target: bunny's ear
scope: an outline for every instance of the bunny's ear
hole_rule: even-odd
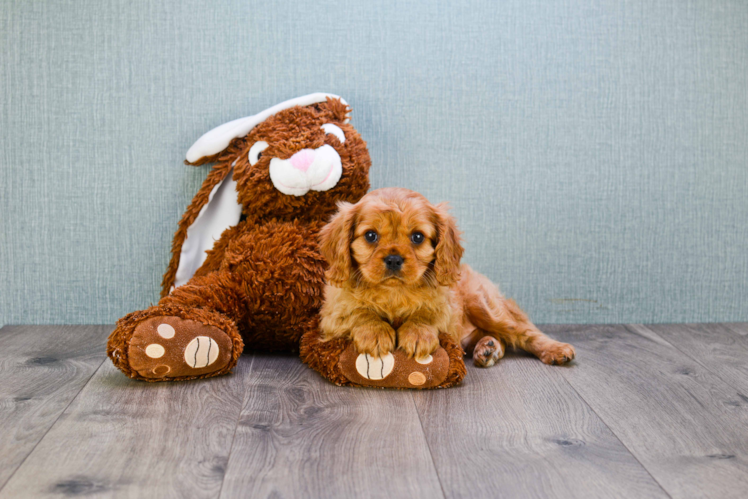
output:
[[[163,279],[161,297],[168,295],[173,288],[183,285],[192,277],[205,260],[207,256],[206,252],[211,250],[224,231],[238,223],[241,216],[242,206],[238,203],[236,185],[233,176],[233,165],[226,162],[214,167],[195,196],[181,220],[172,245],[172,258]]]
[[[307,106],[332,100],[338,100],[347,108],[347,102],[338,95],[326,93],[314,93],[285,101],[254,115],[234,120],[223,124],[211,130],[198,139],[188,150],[185,163],[191,165],[200,165],[213,161],[219,157],[221,153],[229,147],[233,140],[247,135],[253,128],[278,112],[297,106]],[[348,123],[349,119],[345,117],[344,123]]]

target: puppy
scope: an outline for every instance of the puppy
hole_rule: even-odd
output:
[[[505,299],[496,286],[485,277],[460,262],[463,251],[455,221],[444,204],[433,205],[422,195],[403,188],[386,188],[372,191],[355,204],[340,203],[338,212],[320,234],[320,249],[330,266],[326,275],[329,284],[326,288],[320,323],[323,339],[351,338],[358,352],[378,357],[398,349],[418,359],[428,356],[439,347],[438,333],[446,332],[458,339],[467,353],[472,351],[475,365],[489,367],[503,356],[507,345],[524,349],[548,364],[563,364],[575,358],[575,350],[571,345],[552,340],[541,332],[512,300]]]

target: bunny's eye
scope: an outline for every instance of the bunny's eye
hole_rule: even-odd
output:
[[[321,127],[325,132],[327,134],[332,134],[337,137],[341,144],[345,143],[345,136],[342,130],[337,126],[333,124],[325,124]]]
[[[248,154],[248,158],[251,165],[255,165],[259,160],[263,151],[268,147],[268,143],[264,141],[258,141],[251,147]]]

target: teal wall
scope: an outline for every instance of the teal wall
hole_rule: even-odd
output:
[[[308,92],[325,91],[343,95],[354,107],[353,121],[371,147],[373,187],[402,185],[422,192],[434,201],[451,200],[466,240],[466,261],[495,280],[539,322],[643,322],[748,321],[748,2],[723,0],[539,1],[380,2],[114,1],[39,1],[0,2],[0,323],[110,323],[130,311],[154,303],[176,223],[208,170],[183,166],[184,153],[196,138],[212,127]]]

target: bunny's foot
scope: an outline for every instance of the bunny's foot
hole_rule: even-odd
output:
[[[172,307],[156,307],[129,315],[120,321],[109,339],[108,352],[115,365],[132,378],[150,381],[185,380],[210,377],[227,373],[234,367],[243,348],[242,340],[232,322],[216,313],[200,310],[174,311]]]
[[[420,358],[409,357],[400,350],[377,357],[358,353],[352,344],[343,353],[339,362],[340,368],[347,379],[358,385],[379,387],[420,389],[437,387],[445,380],[449,369],[449,357],[444,349],[440,347],[430,355]]]
[[[323,342],[316,328],[312,328],[303,335],[301,342],[301,354],[302,360],[330,381],[338,385],[366,386],[384,388],[409,389],[425,389],[450,387],[459,384],[466,373],[462,348],[447,335],[440,335],[440,345],[431,355],[420,358],[409,357],[400,350],[377,357],[358,353],[350,340],[340,339]]]
[[[226,367],[231,360],[232,344],[230,337],[218,328],[173,316],[157,316],[142,322],[136,327],[130,340],[128,353],[131,368],[144,378],[155,379],[185,377],[195,377],[217,372]]]

